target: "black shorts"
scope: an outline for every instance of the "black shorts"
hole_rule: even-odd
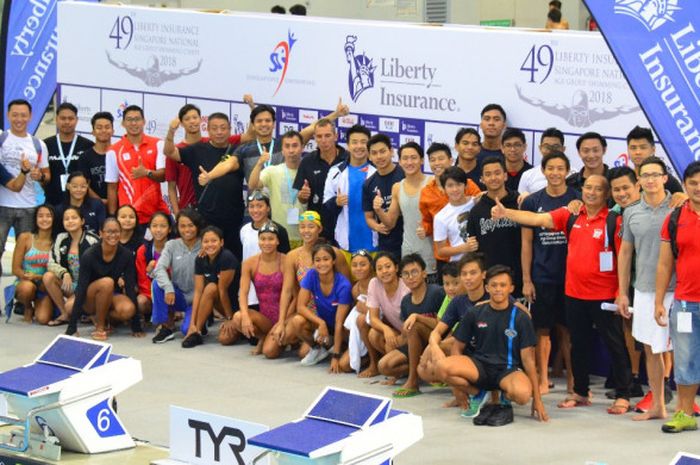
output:
[[[500,389],[500,382],[508,375],[519,370],[517,367],[508,368],[503,366],[487,364],[480,361],[474,358],[471,359],[477,368],[479,377],[475,384],[478,388],[490,391]]]
[[[536,329],[553,329],[556,324],[565,325],[565,293],[563,284],[535,284],[535,300],[531,306],[531,312],[533,324]]]

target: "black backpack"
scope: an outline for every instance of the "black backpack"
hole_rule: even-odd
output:
[[[610,241],[609,245],[613,253],[616,254],[616,246],[614,238],[616,233],[617,225],[617,219],[619,215],[616,211],[609,210],[606,220],[607,234]],[[578,214],[571,214],[568,219],[566,227],[566,234],[568,239],[574,224],[579,216]]]
[[[678,255],[677,235],[678,223],[681,211],[682,206],[674,209],[670,214],[669,218],[668,229],[670,240],[671,249],[673,254],[674,259],[677,259]]]

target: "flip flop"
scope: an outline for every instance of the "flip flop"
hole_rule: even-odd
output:
[[[416,388],[399,388],[393,392],[392,397],[397,398],[408,398],[417,396],[423,394],[420,390]]]
[[[622,399],[616,399],[612,405],[607,409],[607,413],[613,415],[621,415],[625,414],[631,410],[631,406],[628,400]],[[617,403],[621,401],[624,403]]]
[[[108,335],[106,331],[94,330],[91,334],[92,339],[98,341],[105,341],[108,339]]]
[[[52,320],[47,323],[47,326],[51,327],[55,327],[59,326],[66,325],[69,323],[67,320],[63,320],[58,318],[53,320]]]
[[[570,409],[578,407],[584,407],[592,405],[590,399],[584,398],[574,395],[572,396],[568,396],[561,402],[557,404],[557,407],[563,409]]]

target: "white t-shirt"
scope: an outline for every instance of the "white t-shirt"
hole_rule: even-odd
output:
[[[19,137],[10,132],[0,149],[0,162],[14,178],[21,172],[21,161],[23,156],[28,159],[33,166],[38,164],[38,168],[48,168],[48,150],[44,142],[40,141],[42,153],[40,159],[35,149],[31,136]],[[40,183],[31,179],[28,175],[21,191],[16,193],[11,191],[4,186],[0,186],[0,206],[16,208],[32,208],[37,206],[38,202],[37,197],[41,190]]]
[[[242,245],[242,261],[261,252],[258,240],[258,231],[253,228],[253,223],[249,222],[240,229],[240,237]],[[259,303],[253,284],[251,283],[248,296],[248,305],[254,305]]]
[[[545,188],[547,185],[547,181],[542,171],[539,167],[533,167],[524,172],[521,176],[518,186],[518,193],[522,194],[525,193],[531,194]]]
[[[447,240],[450,246],[454,247],[465,243],[468,237],[467,228],[468,213],[474,205],[473,199],[471,199],[463,205],[455,206],[448,204],[436,214],[433,220],[433,239],[435,243]],[[450,261],[457,261],[461,258],[462,254],[458,254],[450,257]]]

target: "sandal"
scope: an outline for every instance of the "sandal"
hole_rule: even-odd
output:
[[[91,337],[93,340],[100,341],[105,341],[108,339],[108,335],[106,331],[102,330],[96,330],[91,333]]]
[[[564,400],[557,404],[557,407],[563,409],[569,409],[577,407],[585,407],[591,405],[591,401],[587,398],[581,397],[575,394],[566,396]]]
[[[60,319],[60,317],[55,319],[48,322],[47,326],[51,327],[55,327],[65,325],[66,325],[70,322],[68,320]]]
[[[417,388],[399,388],[393,392],[392,397],[397,398],[408,398],[417,396],[423,393]]]
[[[630,403],[627,399],[619,398],[614,401],[614,403],[607,409],[607,413],[613,415],[622,415],[630,411],[631,408]]]

